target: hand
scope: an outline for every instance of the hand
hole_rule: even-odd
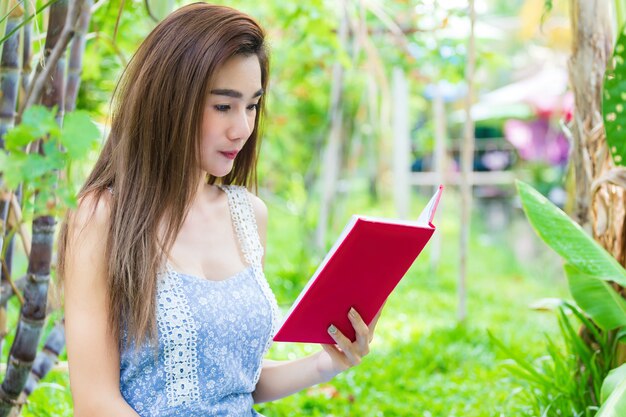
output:
[[[373,338],[375,327],[382,311],[382,306],[368,327],[354,308],[351,309],[348,315],[356,334],[356,339],[353,343],[335,327],[331,325],[328,330],[330,336],[335,340],[336,344],[322,344],[324,351],[319,353],[317,367],[324,381],[328,381],[338,374],[360,363],[363,357],[369,353],[369,346]]]

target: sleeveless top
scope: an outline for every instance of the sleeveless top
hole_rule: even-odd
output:
[[[247,266],[244,270],[224,280],[213,281],[175,271],[169,264],[159,275],[157,306],[158,350],[149,344],[136,349],[129,343],[123,331],[120,358],[120,391],[130,406],[142,417],[260,416],[253,408],[252,394],[260,376],[262,360],[270,346],[272,337],[277,329],[278,309],[276,300],[265,278],[262,268],[263,249],[259,237],[254,213],[246,189],[239,186],[221,186],[227,195],[232,222]]]

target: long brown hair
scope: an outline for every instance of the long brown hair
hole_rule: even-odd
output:
[[[137,343],[156,340],[156,311],[157,273],[163,268],[166,254],[178,234],[197,188],[198,173],[200,169],[200,130],[204,106],[211,88],[212,76],[230,58],[239,54],[257,56],[260,62],[262,87],[267,92],[269,62],[262,28],[250,17],[232,8],[201,3],[195,3],[179,9],[162,21],[144,40],[124,72],[115,92],[111,131],[98,159],[78,197],[93,195],[98,199],[111,189],[110,224],[106,246],[109,323],[118,338],[122,327],[128,332],[128,340]],[[256,163],[259,145],[259,122],[264,110],[264,101],[261,97],[253,132],[235,161],[233,170],[223,178],[208,177],[208,183],[256,185]],[[71,219],[71,212],[62,226],[59,241],[59,275],[62,282],[65,269],[68,223]]]

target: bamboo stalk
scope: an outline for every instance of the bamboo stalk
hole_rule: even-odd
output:
[[[50,333],[42,350],[38,353],[24,389],[26,396],[29,396],[34,390],[39,381],[45,377],[55,366],[59,362],[58,358],[65,345],[64,319],[59,323],[57,323]]]
[[[5,146],[4,137],[9,129],[14,126],[20,75],[19,49],[20,41],[20,32],[14,30],[19,24],[23,14],[23,9],[13,2],[11,12],[7,19],[4,34],[14,33],[6,39],[2,46],[2,53],[0,59],[0,153]],[[0,283],[6,283],[12,288],[13,283],[10,277],[13,252],[14,234],[10,232],[7,226],[10,222],[9,215],[11,211],[13,193],[3,193],[0,202]],[[0,303],[0,352],[2,352],[5,337],[8,331],[7,326],[7,302]],[[3,2],[8,8],[9,2]]]
[[[55,219],[51,216],[40,216],[33,221],[33,241],[28,269],[28,278],[24,291],[24,303],[22,307],[14,341],[11,347],[5,377],[0,390],[0,416],[5,417],[9,414],[15,405],[24,387],[34,361],[42,328],[45,322],[46,312],[47,293],[50,277],[50,265],[55,225]]]
[[[75,33],[70,46],[70,59],[69,57],[65,103],[65,111],[70,112],[74,110],[76,106],[76,101],[77,95],[80,85],[80,80],[82,69],[82,64],[86,41],[86,36],[88,29],[91,16],[91,8],[93,4],[93,0],[84,0],[80,13]]]
[[[17,118],[19,122],[25,109],[36,103],[40,98],[45,83],[49,81],[53,70],[57,70],[57,63],[64,56],[67,46],[73,35],[75,26],[78,19],[78,12],[83,1],[81,0],[59,0],[50,7],[51,14],[50,19],[52,22],[53,10],[60,8],[67,8],[67,13],[62,17],[71,16],[65,22],[60,33],[58,27],[52,27],[53,32],[47,40],[41,62],[46,64],[38,66],[38,70],[26,94],[26,97],[18,113]],[[48,92],[48,98],[57,97],[57,91]],[[55,40],[54,44],[48,42],[48,39]],[[61,114],[63,108],[59,107]],[[60,79],[65,79],[61,75]]]
[[[20,33],[17,31],[3,43],[2,54],[0,60],[0,90],[1,94],[0,107],[0,149],[4,149],[4,137],[7,131],[14,125],[20,74],[19,49],[20,39]],[[14,28],[18,26],[23,14],[21,7],[16,7],[7,19],[6,28],[6,33],[10,33]]]
[[[22,57],[22,66],[21,91],[22,103],[26,92],[28,90],[30,82],[30,76],[32,69],[32,20],[28,19],[33,13],[33,7],[30,1],[28,0],[24,2],[24,10],[25,22],[23,28]]]
[[[35,217],[32,224],[32,242],[27,271],[28,278],[24,290],[24,303],[22,307],[14,341],[10,351],[5,377],[0,388],[0,417],[6,417],[12,412],[15,406],[21,407],[20,397],[28,379],[35,359],[42,328],[46,318],[46,309],[50,277],[55,225],[54,217],[46,214]],[[49,25],[44,51],[44,60],[41,64],[42,70],[36,77],[27,95],[22,111],[37,100],[40,92],[45,85],[41,100],[44,105],[50,108],[55,106],[58,110],[57,120],[61,125],[64,110],[63,103],[65,91],[64,84],[65,63],[63,57],[77,20],[82,0],[58,0],[50,9]],[[42,196],[36,195],[36,200]]]

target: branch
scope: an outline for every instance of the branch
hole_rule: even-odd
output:
[[[22,215],[21,208],[17,199],[14,193],[11,193],[10,201],[11,205],[9,220],[17,230],[22,242],[24,251],[24,252],[28,258],[30,255],[31,240],[25,228],[22,219]]]
[[[25,304],[24,303],[24,298],[16,286],[11,277],[8,268],[4,259],[1,259],[2,269],[5,275],[5,277],[7,281],[10,285],[12,289],[13,293],[18,299],[21,305]]]

